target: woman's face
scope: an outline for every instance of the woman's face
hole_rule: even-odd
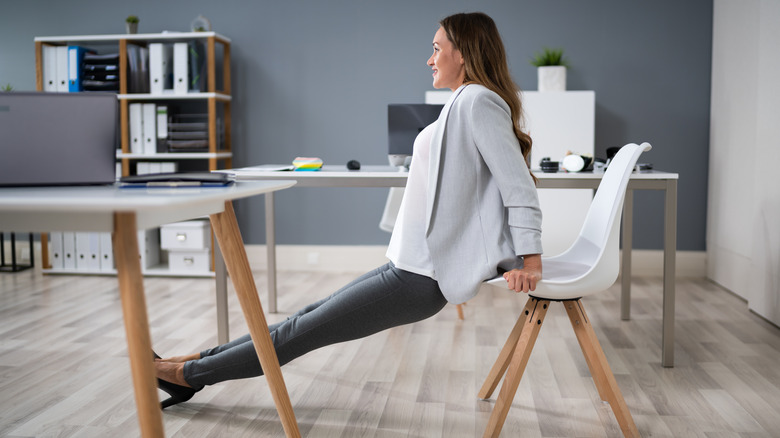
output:
[[[433,45],[433,53],[426,63],[433,68],[433,87],[437,89],[444,88],[449,88],[454,90],[464,83],[465,71],[464,60],[460,52],[447,37],[444,29],[440,27],[434,36]]]

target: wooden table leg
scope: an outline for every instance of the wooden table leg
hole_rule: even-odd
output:
[[[210,215],[210,220],[222,252],[229,275],[232,280],[260,362],[268,383],[287,437],[301,437],[281,371],[277,356],[274,348],[247,257],[231,201],[226,201],[224,212]]]
[[[140,265],[135,213],[114,213],[114,223],[113,244],[127,341],[136,403],[142,437],[164,437],[164,431],[159,398],[157,392],[151,342],[143,286],[143,279]]]

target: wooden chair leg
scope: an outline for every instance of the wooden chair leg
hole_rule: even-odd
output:
[[[518,318],[513,328],[498,357],[485,380],[478,394],[479,399],[486,399],[490,398],[505,372],[509,364],[518,341],[520,337],[528,315],[532,312],[537,301],[535,298],[529,297],[521,314]]]
[[[564,303],[568,315],[601,398],[609,403],[625,437],[640,437],[639,433],[605,356],[580,300],[572,300]]]
[[[459,320],[463,320],[465,319],[464,314],[463,307],[467,305],[467,302],[463,302],[465,303],[458,304],[456,305],[456,309],[458,314],[458,318]]]
[[[531,353],[545,317],[549,306],[549,300],[537,300],[532,298],[528,301],[535,300],[531,311],[521,316],[523,323],[520,336],[513,353],[505,379],[484,433],[483,437],[497,437],[500,433]]]
[[[234,210],[231,202],[227,200],[224,212],[211,215],[210,220],[219,244],[230,277],[233,283],[259,359],[271,392],[285,432],[287,437],[301,437],[277,357],[270,335],[243,243],[236,219]]]

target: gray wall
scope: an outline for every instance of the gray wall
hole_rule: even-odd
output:
[[[386,164],[386,104],[391,103],[422,102],[425,91],[431,89],[430,69],[425,64],[439,19],[454,12],[481,10],[494,17],[502,33],[515,79],[523,89],[536,90],[536,72],[527,59],[543,46],[564,47],[570,62],[568,88],[596,90],[596,156],[604,156],[607,147],[649,140],[655,148],[641,160],[655,164],[656,168],[680,173],[678,249],[704,251],[709,129],[712,25],[712,0],[629,2],[623,0],[363,1],[292,0],[288,2],[147,0],[128,2],[95,1],[4,0],[0,16],[0,84],[10,83],[18,90],[33,90],[35,77],[33,47],[34,36],[124,33],[124,17],[133,13],[141,18],[139,31],[188,30],[190,21],[200,13],[211,19],[214,30],[232,39],[234,166],[289,162],[296,156],[319,156],[327,163],[342,164],[352,158],[367,164]],[[377,228],[387,191],[380,189],[298,189],[277,194],[277,242],[283,244],[386,244],[390,236]],[[660,249],[662,244],[662,194],[641,192],[636,194],[635,248]],[[263,202],[258,199],[239,202],[237,208],[246,243],[264,243]]]

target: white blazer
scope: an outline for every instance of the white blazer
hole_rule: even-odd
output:
[[[459,87],[444,107],[437,122],[431,144],[426,223],[426,238],[439,287],[448,301],[457,304],[475,297],[482,281],[498,276],[498,269],[508,270],[522,266],[522,255],[542,253],[541,228],[542,217],[536,189],[514,133],[509,106],[500,96],[483,86],[472,84]]]

